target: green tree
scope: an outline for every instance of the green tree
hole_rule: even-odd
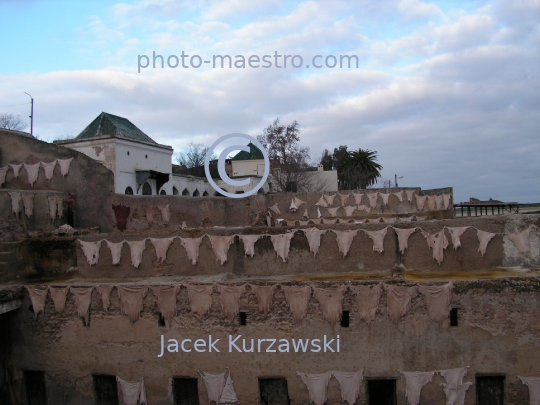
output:
[[[381,176],[380,171],[383,167],[377,162],[377,152],[366,149],[364,150],[360,148],[356,151],[349,151],[347,145],[341,145],[337,148],[335,148],[332,156],[333,166],[338,170],[338,185],[340,190],[345,190],[364,189],[376,183],[377,179]]]

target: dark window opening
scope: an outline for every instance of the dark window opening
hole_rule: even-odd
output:
[[[242,194],[246,193],[242,190],[239,190],[234,193],[236,194]]]
[[[165,189],[164,191],[163,189],[160,191],[160,195],[166,195]]]
[[[130,152],[128,150],[127,153],[128,157],[130,154]]]
[[[182,192],[182,195],[185,196],[189,196],[189,192],[186,187]]]
[[[208,192],[206,190],[203,194],[203,196],[209,196]]]
[[[450,326],[454,327],[457,326],[458,326],[458,308],[452,308],[450,312]]]
[[[368,405],[396,405],[396,379],[379,379],[377,380],[367,380],[368,392]]]
[[[179,192],[177,188],[173,186],[173,195],[179,195]]]
[[[286,192],[295,192],[295,194],[298,190],[297,182],[293,181],[291,181],[286,183]]]
[[[28,309],[30,312],[34,312],[33,307],[33,305],[30,305],[28,308]]]
[[[174,405],[199,405],[198,382],[197,378],[189,377],[177,377],[173,379]]]
[[[224,197],[224,195],[220,194],[222,193],[216,192],[215,192],[214,196],[219,197]]]
[[[505,376],[476,376],[476,385],[477,405],[503,405],[505,400]]]
[[[26,388],[27,405],[47,405],[47,399],[45,379],[45,373],[42,371],[33,371],[25,370],[24,372],[25,390]]]
[[[273,189],[273,184],[272,183],[268,183],[269,189],[271,192]]]
[[[129,185],[127,188],[126,186],[125,193],[127,195],[133,195],[134,193],[133,194],[133,190]]]
[[[165,325],[165,320],[161,313],[159,313],[158,322],[158,327],[164,327]]]
[[[143,184],[142,195],[152,195],[152,189],[149,183],[147,182],[146,182]]]
[[[341,323],[341,327],[343,327],[348,328],[349,326],[350,319],[349,317],[350,311],[348,310],[343,310],[342,312]]]
[[[93,375],[93,379],[94,395],[95,405],[118,405],[119,401],[118,399],[118,395],[116,377],[112,375]]]
[[[239,314],[239,321],[241,326],[246,326],[247,324],[247,313],[243,311],[240,311]]]
[[[199,197],[200,195],[199,191],[197,190],[195,190],[193,194],[194,197]]]
[[[145,156],[146,160],[148,157],[147,153]]]
[[[289,405],[290,403],[288,392],[287,380],[284,378],[259,378],[260,402],[261,405]]]
[[[258,192],[256,193],[260,194],[264,194],[264,191],[262,187],[258,190]]]

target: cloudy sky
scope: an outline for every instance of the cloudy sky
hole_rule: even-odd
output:
[[[450,1],[423,2],[416,0],[323,1],[237,0],[187,2],[174,0],[90,1],[0,0],[0,112],[29,115],[28,92],[35,98],[35,133],[44,140],[80,132],[102,111],[126,117],[159,143],[172,145],[177,151],[192,141],[208,144],[231,131],[257,135],[278,116],[284,124],[297,120],[302,128],[301,141],[315,157],[340,145],[377,151],[385,180],[403,176],[398,185],[431,188],[454,186],[455,201],[466,201],[470,197],[525,202],[540,202],[540,0]],[[246,58],[245,67],[213,67],[213,55],[231,55],[233,62]],[[271,67],[248,63],[249,56],[260,57],[270,54]],[[340,55],[357,56],[358,66],[339,65]],[[146,61],[142,55],[149,55],[150,65],[139,73],[138,60],[144,67]],[[165,57],[163,69],[159,57],[152,68],[152,53]],[[283,68],[283,58],[274,55],[291,55]]]

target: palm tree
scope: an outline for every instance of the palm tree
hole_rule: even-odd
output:
[[[356,188],[364,189],[376,183],[378,177],[382,177],[379,171],[384,167],[377,163],[377,152],[366,149],[366,150],[359,148],[358,151],[350,151],[349,154],[342,164],[340,176],[341,189],[349,190],[358,189]]]

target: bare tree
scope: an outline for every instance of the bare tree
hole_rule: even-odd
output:
[[[196,144],[191,141],[187,148],[175,154],[175,160],[178,165],[184,166],[188,169],[190,169],[204,166],[205,157],[210,147],[204,145],[200,143]],[[213,153],[209,160],[214,160],[218,157]]]
[[[23,131],[27,126],[27,124],[23,122],[19,115],[16,116],[12,114],[5,113],[0,115],[0,128],[4,128],[9,130],[18,131]]]

